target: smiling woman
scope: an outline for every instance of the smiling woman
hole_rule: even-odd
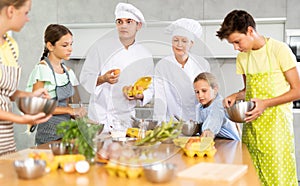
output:
[[[168,121],[174,114],[186,121],[192,120],[196,120],[195,108],[196,102],[192,83],[195,77],[201,72],[210,71],[209,63],[203,57],[194,55],[190,53],[190,50],[196,41],[196,39],[200,39],[202,32],[202,27],[197,21],[185,18],[182,18],[175,21],[166,28],[165,32],[172,36],[172,43],[173,55],[165,57],[158,62],[155,68],[155,76],[154,83],[155,95],[154,114],[154,118],[163,121]]]

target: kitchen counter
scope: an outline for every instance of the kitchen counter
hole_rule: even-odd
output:
[[[23,180],[18,178],[13,166],[13,159],[0,159],[0,185],[4,185],[15,186],[19,185],[26,186],[46,186],[83,185],[87,185],[91,186],[96,185],[124,185],[137,186],[144,185],[142,186],[152,185],[152,183],[147,181],[144,176],[134,179],[121,178],[113,176],[109,176],[106,172],[102,164],[98,164],[92,165],[88,173],[84,174],[74,173],[65,173],[62,169],[47,174],[42,177],[32,180]],[[176,171],[178,172],[198,163],[203,162],[210,162],[230,164],[248,165],[247,173],[230,185],[237,186],[243,186],[252,185],[258,186],[260,183],[248,151],[245,145],[240,142],[228,140],[216,140],[215,146],[217,150],[217,152],[213,158],[190,158],[184,155],[183,152],[172,144],[162,144],[159,148],[166,152],[166,153],[169,158],[164,161],[175,163],[177,167]],[[162,185],[171,186],[175,186],[198,185],[202,184],[207,186],[214,185],[220,185],[220,183],[207,182],[175,177],[172,181]],[[42,151],[48,147],[44,145],[37,147]]]

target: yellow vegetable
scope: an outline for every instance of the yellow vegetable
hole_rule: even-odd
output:
[[[152,79],[151,77],[145,76],[147,77],[142,77],[135,82],[134,87],[142,87],[144,90],[148,88],[151,83]]]
[[[128,137],[137,138],[139,137],[139,130],[141,129],[137,128],[128,128],[126,132],[126,136]],[[147,136],[149,134],[153,131],[151,130],[147,130],[146,133]]]
[[[77,162],[83,160],[85,160],[85,156],[80,154],[70,154],[66,155],[58,155],[54,157],[54,161],[60,162],[59,163],[62,168],[64,168],[64,166],[66,163]]]
[[[127,93],[128,96],[135,96],[139,94],[142,94],[144,90],[146,90],[149,86],[151,84],[152,78],[147,76],[146,77],[142,77],[136,81],[131,90],[130,89]]]

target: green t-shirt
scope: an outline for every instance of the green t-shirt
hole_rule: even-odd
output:
[[[44,81],[46,85],[43,87],[47,89],[50,96],[52,98],[56,97],[55,88],[56,87],[55,80],[52,71],[48,65],[49,64],[42,63],[38,63],[35,67],[31,73],[28,81],[26,91],[32,91],[33,85],[34,84],[38,81]],[[57,82],[57,86],[61,86],[66,84],[68,83],[68,79],[66,73],[62,74],[55,73],[56,80]],[[74,86],[78,86],[79,84],[78,80],[74,73],[72,69],[69,69],[65,66],[64,67],[69,70],[68,71],[70,81],[73,87]]]

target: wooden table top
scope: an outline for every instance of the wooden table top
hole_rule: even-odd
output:
[[[108,175],[102,164],[96,164],[92,165],[88,173],[84,174],[74,173],[65,173],[61,169],[49,173],[39,178],[30,180],[23,180],[18,178],[13,166],[13,159],[20,156],[21,150],[18,155],[12,155],[13,158],[0,158],[0,185],[17,186],[17,185],[28,186],[57,186],[72,185],[77,186],[87,185],[91,186],[95,185],[112,186],[118,185],[143,186],[153,185],[153,183],[147,181],[144,176],[134,179],[122,178]],[[259,179],[256,173],[249,153],[245,145],[238,141],[226,140],[216,140],[215,146],[217,150],[217,152],[213,158],[190,158],[184,155],[183,152],[172,144],[161,144],[160,148],[164,149],[166,159],[165,161],[174,163],[177,167],[176,172],[179,172],[200,162],[209,162],[230,164],[247,165],[249,170],[244,175],[233,183],[228,184],[234,186],[256,186],[260,185]],[[220,185],[220,183],[195,180],[176,177],[172,181],[162,184],[154,184],[156,185],[175,186],[198,185],[202,184],[207,186]],[[49,148],[46,146],[42,146],[38,149],[41,149],[45,148]]]

